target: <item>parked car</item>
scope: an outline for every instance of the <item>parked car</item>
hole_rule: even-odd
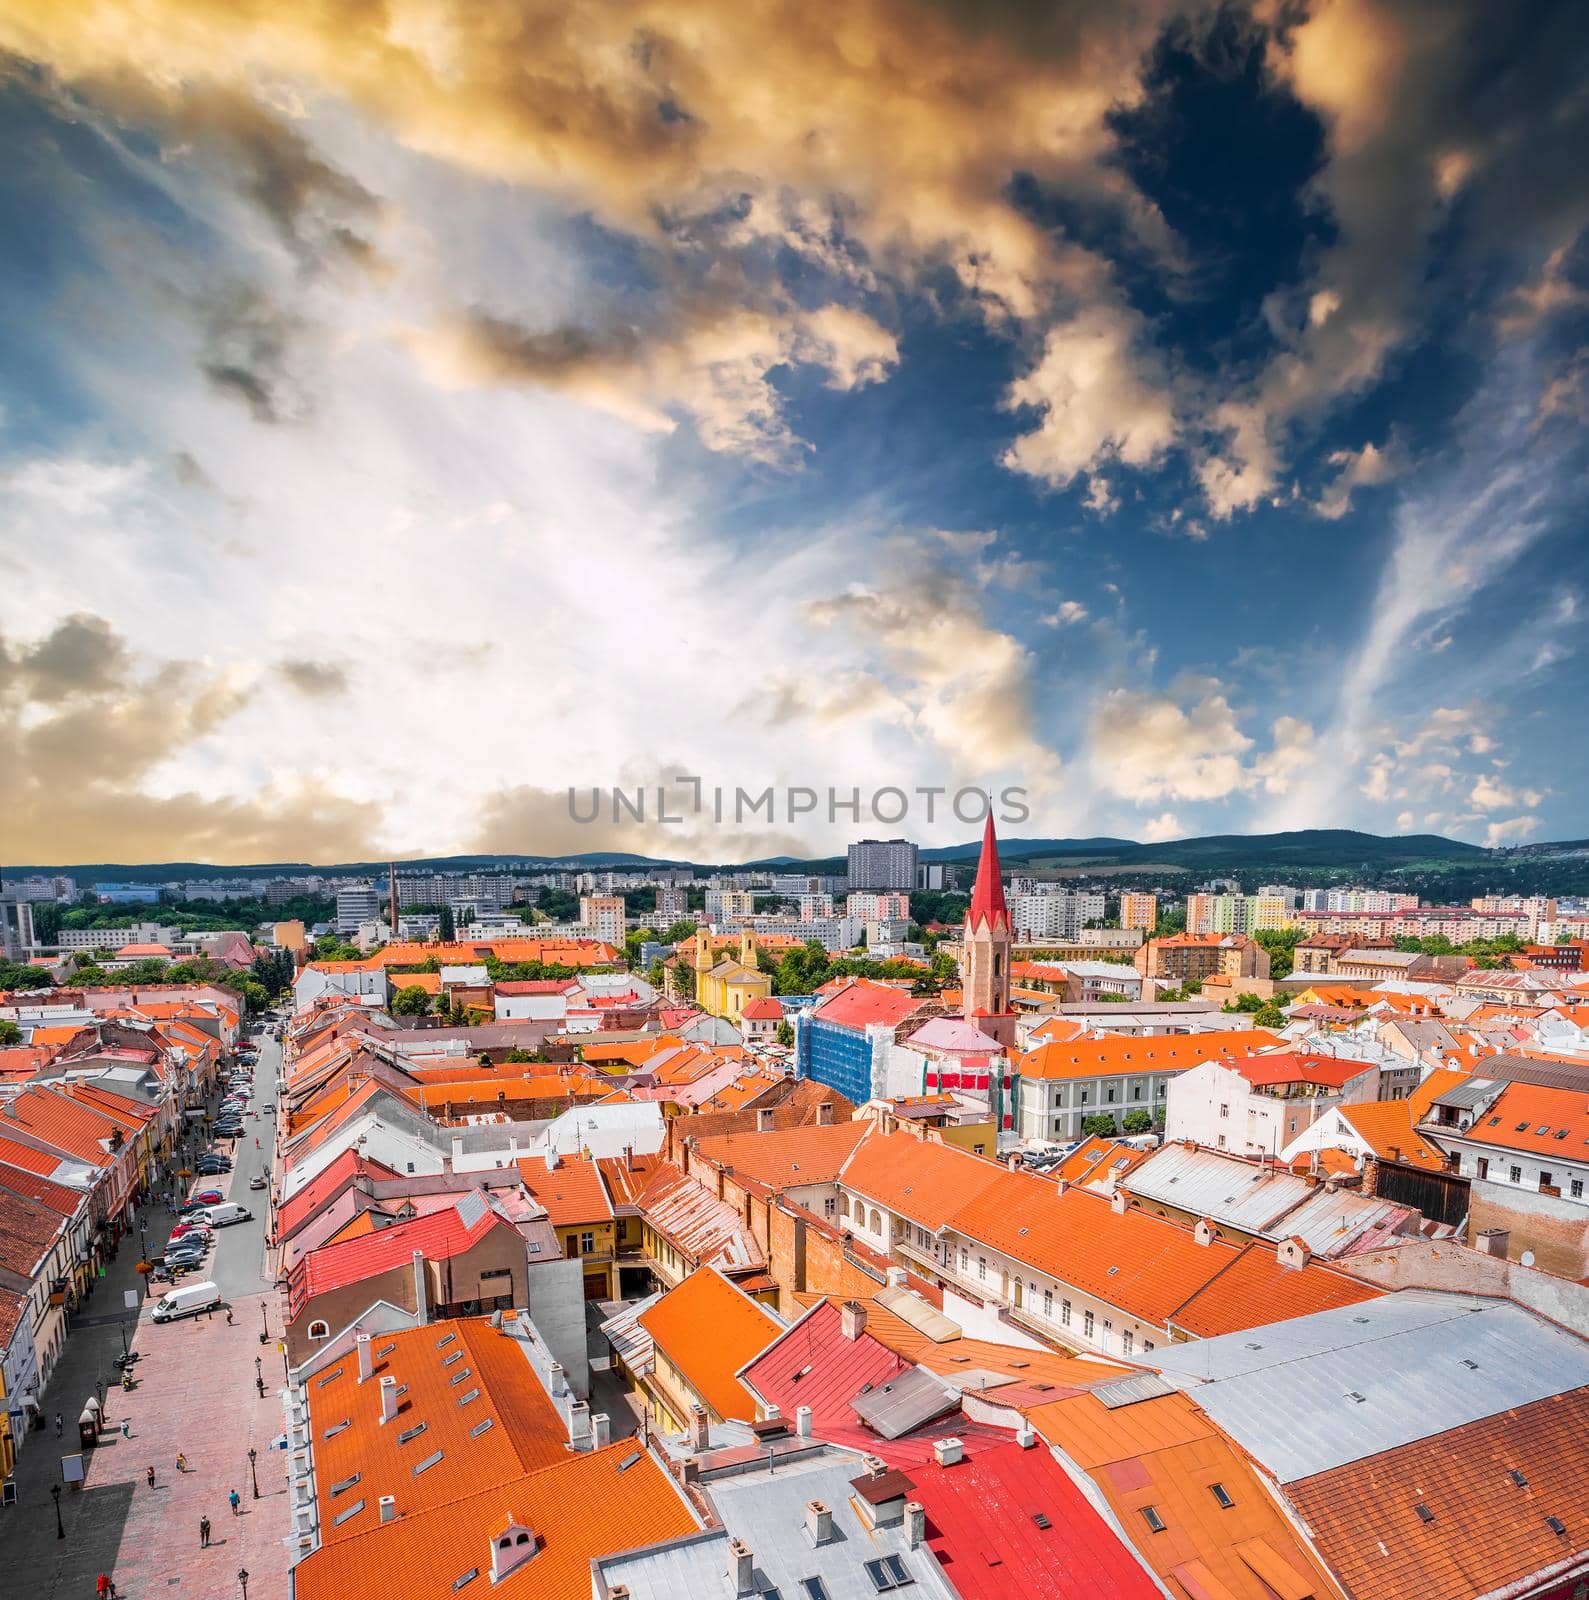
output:
[[[205,1213],[206,1220],[211,1227],[224,1227],[252,1220],[254,1214],[247,1207],[235,1202],[222,1202],[210,1206]]]
[[[159,1323],[213,1309],[221,1304],[221,1295],[217,1285],[213,1280],[172,1289],[158,1301],[152,1314],[152,1321]]]
[[[194,1170],[201,1176],[210,1176],[223,1175],[232,1171],[232,1162],[223,1159],[201,1157],[196,1161]]]
[[[202,1207],[221,1202],[225,1197],[218,1188],[210,1187],[203,1187],[190,1194],[183,1210],[196,1206]]]
[[[196,1214],[192,1217],[184,1220],[180,1220],[171,1228],[170,1239],[174,1241],[182,1237],[194,1234],[205,1237],[208,1233],[208,1229],[205,1223],[196,1219]]]

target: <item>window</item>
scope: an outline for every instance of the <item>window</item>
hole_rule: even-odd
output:
[[[824,1200],[824,1216],[828,1219],[833,1219],[837,1213],[838,1203],[833,1197],[826,1197]]]
[[[882,1223],[880,1215],[877,1209],[873,1208],[870,1215],[870,1229],[875,1234],[882,1234]]]
[[[1234,1504],[1234,1500],[1222,1484],[1216,1482],[1209,1486],[1211,1494],[1222,1509],[1230,1509]]]
[[[963,1274],[969,1272],[969,1250],[963,1246],[960,1251],[960,1269]]]
[[[1485,1157],[1477,1157],[1477,1177],[1482,1180],[1487,1179],[1489,1175],[1489,1160]]]
[[[327,1322],[318,1320],[310,1323],[308,1330],[308,1337],[312,1339],[324,1339],[329,1337],[329,1328]]]
[[[1583,1198],[1584,1192],[1584,1181],[1580,1179],[1573,1179],[1570,1183],[1570,1198],[1579,1199]]]
[[[1072,1310],[1071,1303],[1067,1298],[1061,1302],[1061,1314],[1060,1318],[1062,1326],[1070,1327],[1072,1318]]]
[[[1112,1104],[1116,1102],[1117,1092],[1115,1086],[1110,1086],[1106,1092],[1106,1102]]]
[[[864,1562],[864,1568],[873,1585],[876,1592],[880,1593],[912,1585],[914,1581],[905,1566],[902,1557],[895,1554]]]
[[[580,1249],[582,1254],[588,1254],[593,1253],[595,1245],[595,1237],[593,1232],[585,1231],[580,1233]]]
[[[840,1195],[838,1202],[838,1214],[842,1217],[848,1218],[850,1214],[850,1203],[847,1195]]]
[[[1082,1088],[1079,1092],[1078,1104],[1084,1106],[1088,1104],[1089,1100],[1089,1092],[1086,1088]]]
[[[805,1600],[831,1600],[830,1593],[823,1579],[819,1576],[812,1576],[801,1580],[801,1587]]]
[[[1125,1330],[1122,1334],[1122,1350],[1124,1354],[1129,1355],[1133,1354],[1134,1340],[1134,1333],[1130,1330]]]
[[[1084,1336],[1090,1339],[1094,1336],[1094,1330],[1095,1320],[1093,1311],[1087,1309],[1084,1313],[1083,1324]]]
[[[1154,1506],[1149,1505],[1141,1508],[1141,1513],[1153,1534],[1165,1531],[1166,1525]]]
[[[977,1274],[979,1281],[985,1281],[987,1276],[987,1258],[979,1255]]]
[[[1052,1319],[1053,1313],[1053,1293],[1052,1289],[1045,1288],[1043,1292],[1043,1313],[1046,1318]]]
[[[1226,1137],[1223,1133],[1218,1136],[1217,1144],[1218,1148],[1222,1149],[1226,1148]]]
[[[1509,1175],[1510,1181],[1514,1184],[1520,1184],[1522,1176],[1522,1166],[1513,1164],[1509,1168]]]
[[[1552,1185],[1553,1179],[1553,1173],[1549,1170],[1541,1169],[1539,1175],[1539,1187],[1542,1189]]]
[[[1229,1118],[1229,1104],[1221,1104],[1219,1110],[1220,1118]]]
[[[1143,1349],[1144,1353],[1150,1352],[1155,1349],[1155,1345],[1154,1341],[1144,1339],[1143,1344]]]

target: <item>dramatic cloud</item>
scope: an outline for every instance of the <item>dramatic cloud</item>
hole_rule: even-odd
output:
[[[1187,708],[1167,696],[1121,689],[1103,696],[1095,712],[1092,733],[1092,761],[1100,783],[1114,793],[1142,804],[1166,798],[1193,801],[1219,800],[1245,787],[1250,778],[1243,761],[1254,742],[1238,729],[1234,712],[1222,693],[1210,692]]]
[[[242,709],[245,684],[196,662],[147,663],[136,659],[104,618],[79,615],[62,620],[45,637],[0,654],[0,790],[9,859],[48,865],[116,859],[132,861],[173,857],[221,863],[287,859],[354,859],[369,848],[368,818],[362,807],[308,780],[247,797],[160,790],[161,771],[168,759],[214,732]]]

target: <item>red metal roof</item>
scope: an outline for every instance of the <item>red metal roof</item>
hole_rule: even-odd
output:
[[[971,931],[985,925],[1009,928],[1009,918],[1003,891],[993,817],[990,809],[986,822],[978,869],[966,922],[967,931]]]
[[[357,1176],[389,1180],[399,1175],[392,1169],[363,1157],[350,1149],[342,1153],[322,1172],[294,1196],[279,1207],[277,1221],[278,1237],[289,1239],[304,1222]]]
[[[1047,1449],[1009,1443],[969,1451],[961,1462],[945,1469],[933,1463],[911,1469],[915,1498],[926,1510],[927,1543],[963,1600],[1011,1600],[1012,1595],[1042,1600],[1162,1600],[1162,1592],[1136,1557],[1093,1508]]]
[[[1250,1056],[1230,1063],[1253,1086],[1265,1086],[1290,1082],[1308,1082],[1339,1088],[1357,1076],[1372,1069],[1371,1062],[1286,1051],[1265,1055]]]
[[[816,1006],[811,1013],[815,1019],[858,1029],[874,1024],[896,1025],[922,1003],[919,997],[912,995],[908,990],[864,979],[857,978],[845,982],[844,986]]]

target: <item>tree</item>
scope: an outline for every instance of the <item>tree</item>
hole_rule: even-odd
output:
[[[644,943],[657,941],[658,936],[655,930],[648,927],[643,927],[626,932],[624,940],[624,946],[627,963],[630,968],[634,968],[640,960],[641,950]]]
[[[1147,1109],[1135,1109],[1126,1113],[1122,1121],[1124,1132],[1129,1135],[1138,1135],[1150,1132],[1153,1127],[1153,1115]]]
[[[31,990],[47,988],[52,984],[51,974],[46,970],[38,967],[25,966],[0,958],[0,991],[13,990]]]
[[[1249,992],[1243,992],[1238,995],[1234,1001],[1225,1003],[1220,1010],[1229,1013],[1255,1013],[1263,1007],[1265,1002],[1257,995]]]
[[[428,1014],[431,1006],[431,997],[425,988],[416,984],[400,988],[392,1000],[391,1010],[394,1015],[421,1016]]]
[[[443,904],[440,909],[438,924],[438,939],[445,943],[453,942],[456,937],[456,929],[454,915],[450,905]]]
[[[1099,1113],[1084,1117],[1081,1123],[1081,1133],[1088,1136],[1114,1137],[1118,1131],[1113,1114]]]
[[[793,1048],[795,1041],[795,1029],[787,1019],[781,1019],[776,1027],[774,1036],[777,1044],[786,1048]]]
[[[1285,1027],[1287,1020],[1281,1008],[1272,1001],[1263,1005],[1252,1013],[1254,1022],[1258,1027],[1278,1030]]]
[[[22,1039],[22,1030],[17,1023],[9,1019],[0,1019],[0,1046],[9,1046],[21,1043]]]
[[[1270,961],[1270,978],[1277,980],[1290,975],[1294,967],[1294,951],[1303,938],[1303,929],[1296,927],[1277,929],[1260,929],[1253,934],[1254,940],[1269,953]]]

